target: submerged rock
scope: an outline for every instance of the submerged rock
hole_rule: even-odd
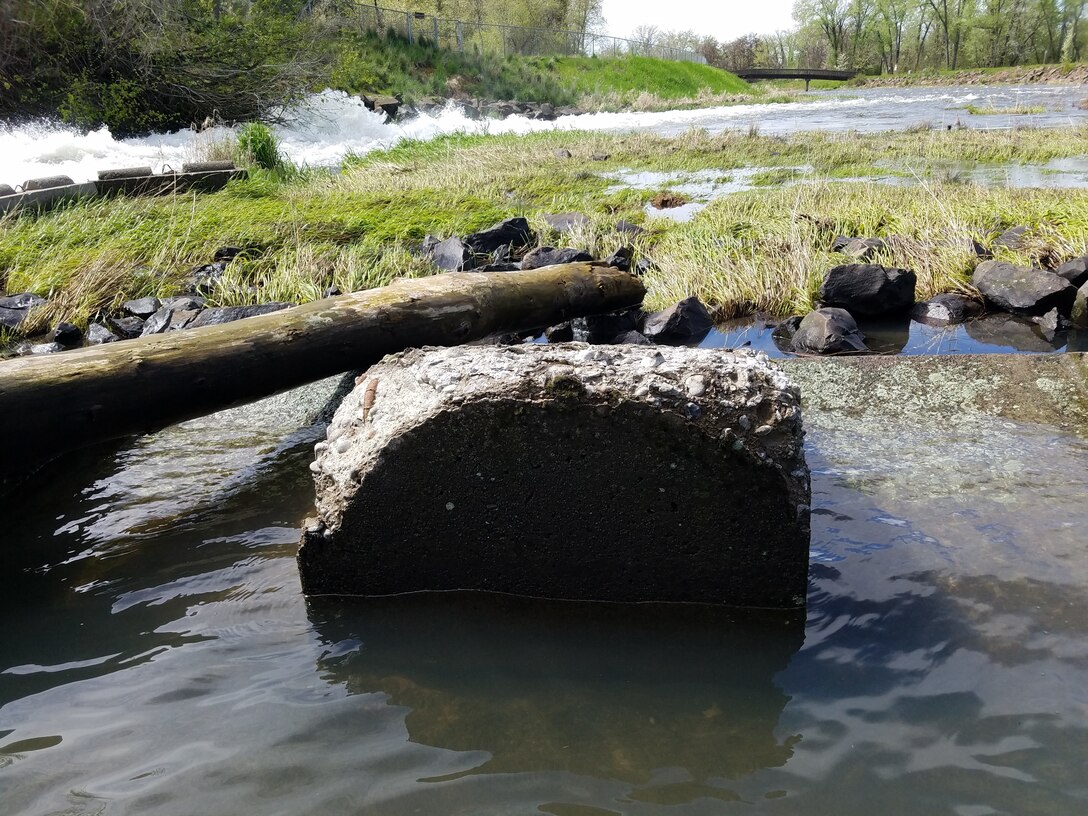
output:
[[[802,319],[791,339],[791,346],[794,351],[803,353],[832,354],[863,352],[868,350],[855,320],[847,311],[837,308],[822,308],[809,313]]]
[[[1043,329],[1028,318],[1007,313],[991,313],[966,322],[964,326],[967,335],[977,341],[992,346],[1005,346],[1018,351],[1031,352],[1052,352],[1061,347],[1062,341],[1052,335],[1049,339],[1045,335]]]
[[[911,313],[911,317],[918,322],[929,325],[940,326],[958,324],[977,316],[982,312],[982,305],[976,301],[961,295],[950,293],[938,295],[927,301],[916,304]]]
[[[1069,314],[1078,291],[1064,278],[1045,270],[1017,266],[1006,262],[990,260],[980,263],[973,274],[972,282],[988,302],[1005,311],[1031,315],[1041,315],[1056,307],[1063,314]]]
[[[870,264],[848,264],[834,267],[828,273],[819,291],[819,299],[824,305],[842,308],[853,314],[875,316],[907,311],[915,302],[916,274],[909,270]]]
[[[313,463],[319,518],[306,527],[298,557],[305,592],[388,596],[412,591],[481,590],[540,597],[609,601],[676,601],[786,608],[804,605],[808,568],[809,482],[803,452],[799,392],[760,356],[719,350],[570,344],[562,346],[469,347],[415,350],[388,357],[370,370],[339,408]],[[420,473],[427,473],[427,489],[420,490]]]
[[[646,315],[641,324],[641,331],[647,337],[656,342],[669,343],[699,343],[710,331],[714,325],[713,320],[705,306],[695,297],[689,297],[665,310]]]

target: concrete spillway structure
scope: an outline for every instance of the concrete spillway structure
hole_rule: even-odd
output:
[[[799,394],[786,378],[755,353],[643,346],[589,346],[577,343],[554,346],[474,347],[415,350],[391,357],[371,368],[338,410],[314,464],[319,518],[305,532],[299,558],[304,590],[313,594],[391,595],[415,591],[478,590],[556,599],[632,602],[696,602],[750,607],[795,608],[804,605],[808,562],[809,476],[803,455]]]

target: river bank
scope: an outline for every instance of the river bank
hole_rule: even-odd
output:
[[[647,306],[658,309],[695,294],[722,318],[759,310],[783,316],[809,310],[825,273],[843,259],[833,244],[837,234],[885,239],[875,261],[916,271],[919,300],[944,292],[970,292],[968,279],[976,262],[975,242],[1012,264],[1054,266],[1083,254],[1088,242],[1088,189],[996,186],[967,182],[970,167],[1000,167],[1038,166],[1035,185],[1060,176],[1046,164],[1083,155],[1085,130],[930,130],[893,134],[802,134],[786,137],[730,132],[713,135],[694,130],[680,137],[544,132],[521,136],[455,136],[411,142],[346,160],[341,173],[311,169],[285,178],[261,170],[215,195],[87,201],[41,216],[7,218],[0,223],[0,266],[6,293],[32,292],[49,300],[24,327],[28,333],[66,321],[82,326],[118,312],[122,303],[145,297],[169,298],[187,289],[196,270],[217,263],[215,287],[204,293],[207,307],[313,301],[331,288],[349,292],[437,271],[421,247],[426,236],[466,235],[510,216],[526,217],[541,245],[580,249],[603,259],[625,245],[646,262]],[[1005,229],[1027,227],[1016,246],[993,246]],[[578,212],[577,225],[558,231],[546,216]],[[216,255],[224,247],[236,248],[225,261]],[[913,185],[920,194],[904,196],[902,185]]]
[[[966,70],[909,72],[891,75],[869,76],[860,76],[844,84],[845,87],[934,87],[957,86],[1046,84],[1081,85],[1088,84],[1088,64],[1078,63],[970,69]]]

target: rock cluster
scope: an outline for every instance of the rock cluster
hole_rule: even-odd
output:
[[[17,345],[14,350],[19,355],[56,353],[86,345],[96,345],[178,330],[215,325],[281,310],[297,304],[286,302],[274,302],[255,305],[224,307],[207,307],[206,298],[213,290],[229,264],[241,251],[235,247],[223,247],[216,251],[211,262],[194,269],[183,284],[186,293],[162,299],[152,296],[126,301],[118,312],[101,315],[91,323],[85,333],[70,323],[61,321],[46,335]],[[47,305],[47,300],[29,292],[0,298],[0,326],[13,332],[20,333],[32,310]]]
[[[1088,328],[1088,255],[1068,261],[1053,269],[1031,268],[991,259],[991,251],[972,241],[972,250],[980,260],[971,282],[984,301],[953,293],[941,294],[925,302],[915,302],[916,275],[912,271],[869,262],[888,249],[883,239],[837,236],[832,243],[832,250],[865,262],[834,266],[826,275],[818,293],[818,309],[803,317],[793,317],[779,323],[775,331],[775,342],[783,349],[803,354],[839,354],[862,353],[872,350],[858,322],[913,320],[938,327],[968,322],[968,334],[987,308],[1010,316],[1006,326],[999,319],[978,330],[987,336],[993,330],[1005,334],[1019,326],[1029,333],[1033,324],[1040,342],[1051,350],[1050,341],[1069,326]],[[1006,229],[992,241],[993,248],[1020,249],[1030,240],[1030,230],[1023,226]],[[1020,347],[1023,343],[1002,343]]]
[[[576,343],[553,346],[427,348],[396,354],[369,369],[339,408],[311,466],[316,481],[318,519],[307,524],[298,558],[306,592],[379,595],[442,590],[484,590],[541,597],[611,601],[680,601],[768,607],[796,607],[804,604],[808,559],[809,478],[803,451],[799,392],[760,354],[712,349],[673,349],[648,346],[597,347]]]

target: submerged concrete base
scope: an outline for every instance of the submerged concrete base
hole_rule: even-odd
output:
[[[694,602],[789,609],[804,605],[808,563],[809,476],[804,462],[798,391],[756,354],[720,350],[568,344],[557,346],[471,347],[409,351],[375,365],[342,404],[313,463],[319,518],[306,528],[298,558],[306,593],[381,596],[423,591],[479,590],[558,599],[636,602]]]

